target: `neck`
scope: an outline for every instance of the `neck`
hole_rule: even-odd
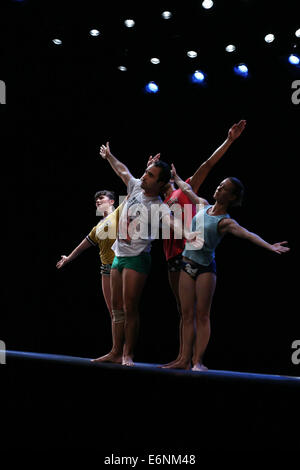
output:
[[[211,207],[210,212],[216,215],[226,214],[228,209],[228,205],[227,204],[223,204],[216,201],[214,205]]]
[[[104,211],[103,216],[103,218],[107,217],[108,215],[112,213],[114,209],[112,208],[114,207],[110,207],[108,210]]]
[[[160,194],[156,192],[152,192],[150,191],[144,190],[143,192],[146,197],[155,197],[159,195]]]

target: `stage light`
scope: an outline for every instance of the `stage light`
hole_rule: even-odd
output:
[[[291,54],[288,59],[291,64],[294,65],[298,65],[300,63],[300,59],[298,55],[294,54]]]
[[[273,42],[275,38],[274,34],[270,33],[266,35],[264,39],[266,43],[271,43]]]
[[[164,11],[161,16],[162,16],[163,19],[170,19],[172,17],[172,13],[169,11]]]
[[[125,66],[120,65],[119,67],[118,65],[118,70],[122,71],[123,72],[127,71],[127,67]]]
[[[226,52],[232,53],[233,52],[236,50],[236,46],[232,44],[230,44],[225,47]]]
[[[212,0],[205,0],[202,2],[202,6],[204,9],[208,9],[212,8],[213,4],[214,4]]]
[[[146,85],[145,89],[147,93],[157,93],[159,90],[158,86],[155,82],[151,81]]]
[[[237,64],[239,65],[234,66],[234,72],[238,75],[245,77],[247,77],[249,73],[248,67],[243,63]]]
[[[160,63],[160,59],[155,57],[154,57],[150,59],[150,62],[153,64],[159,64]]]
[[[91,29],[89,32],[90,35],[94,37],[96,37],[100,35],[100,31],[96,29]]]
[[[60,39],[56,38],[57,39],[53,39],[52,42],[56,45],[61,45],[62,43],[62,41]]]
[[[298,37],[299,39],[300,35],[300,28],[298,30],[297,29],[295,33],[296,37]]]
[[[192,77],[192,81],[195,83],[202,83],[205,79],[205,75],[202,71],[198,70],[197,70],[193,73]]]
[[[125,26],[129,28],[131,28],[135,25],[135,21],[131,19],[126,19],[124,22]]]
[[[193,51],[191,50],[187,52],[187,56],[191,58],[194,58],[198,56],[196,55],[198,55],[196,51]]]

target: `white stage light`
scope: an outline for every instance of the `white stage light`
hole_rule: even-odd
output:
[[[266,35],[264,39],[266,41],[264,42],[271,43],[273,42],[275,38],[274,34],[270,33]]]
[[[225,47],[226,52],[232,53],[233,52],[236,50],[236,46],[232,44],[230,44]]]
[[[124,22],[125,26],[129,28],[131,28],[135,25],[135,21],[132,19],[126,19]]]
[[[188,57],[193,58],[197,57],[197,55],[198,55],[196,51],[191,51],[193,50],[189,51],[188,50],[187,55]]]

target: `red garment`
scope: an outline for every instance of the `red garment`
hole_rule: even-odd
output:
[[[172,192],[163,202],[170,207],[174,204],[179,204],[184,210],[184,205],[192,206],[192,211],[189,212],[190,217],[187,217],[186,224],[186,228],[189,228],[193,217],[196,213],[196,206],[190,202],[189,198],[183,193],[181,189],[177,189]],[[174,239],[174,233],[171,229],[170,234],[170,239],[163,239],[163,247],[166,259],[167,260],[176,256],[182,253],[184,249],[186,241],[184,238],[180,239]],[[184,211],[182,211],[182,222],[184,219]],[[186,183],[190,183],[190,178],[186,179]]]

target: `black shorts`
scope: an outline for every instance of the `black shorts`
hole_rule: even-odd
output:
[[[100,269],[101,275],[110,275],[111,269],[111,264],[105,264],[101,263],[101,265]]]
[[[167,261],[168,267],[168,271],[171,272],[180,272],[180,271],[182,267],[182,254],[180,254],[176,256],[171,258]]]
[[[216,274],[216,263],[214,259],[208,266],[201,265],[192,261],[183,261],[182,259],[181,268],[181,269],[189,275],[192,279],[196,280],[199,275],[204,273],[209,272]]]

